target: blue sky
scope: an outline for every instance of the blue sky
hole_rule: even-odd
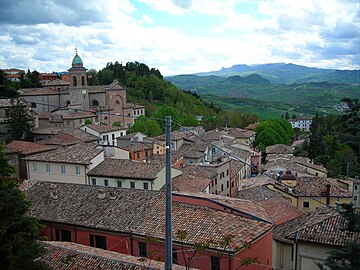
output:
[[[217,70],[237,64],[256,64],[282,62],[323,68],[344,69],[360,69],[360,1],[352,0],[230,0],[89,0],[85,2],[80,0],[17,0],[0,2],[0,68],[19,68],[49,72],[69,69],[76,45],[86,68],[99,70],[105,66],[107,62],[121,62],[138,61],[158,69],[165,75],[184,74]]]

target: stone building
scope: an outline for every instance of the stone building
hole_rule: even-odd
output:
[[[126,94],[126,87],[116,80],[109,85],[100,85],[92,86],[88,85],[87,73],[87,69],[83,66],[83,62],[77,52],[72,61],[72,67],[68,70],[70,82],[65,84],[59,84],[54,81],[45,85],[41,88],[19,89],[21,96],[31,103],[34,110],[41,115],[46,115],[48,118],[48,125],[52,126],[55,118],[57,127],[65,127],[66,123],[63,119],[73,115],[75,116],[82,112],[89,112],[95,115],[95,121],[110,125],[118,121],[124,127],[130,127],[134,122],[135,118],[145,114],[145,107],[140,105],[132,104],[127,103]],[[79,120],[75,122],[77,128],[85,124],[85,119],[74,117]],[[56,114],[61,107],[61,115]],[[89,116],[87,119],[93,119]]]

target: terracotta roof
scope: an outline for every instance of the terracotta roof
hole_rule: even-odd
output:
[[[149,145],[145,143],[140,143],[142,142],[136,143],[132,142],[130,145],[119,147],[120,148],[128,151],[135,152],[143,151],[147,150],[151,150],[153,149],[152,145]]]
[[[124,127],[117,127],[106,125],[96,125],[92,124],[90,125],[86,125],[86,127],[90,128],[100,133],[116,131],[121,130],[125,130],[128,128]]]
[[[273,232],[273,239],[284,242],[292,244],[294,241],[286,237],[293,232],[294,232],[303,224],[307,221],[308,217],[308,213],[306,213],[306,214],[292,220],[283,223],[274,227]]]
[[[61,133],[56,135],[52,138],[45,142],[46,145],[60,145],[64,146],[71,145],[79,143],[80,143],[84,142],[80,140],[69,134],[65,133]]]
[[[20,89],[20,91],[24,92],[20,95],[23,96],[30,96],[47,95],[56,95],[60,94],[56,91],[50,88],[45,87],[43,88],[36,88]]]
[[[276,197],[282,197],[282,195],[278,192],[272,190],[265,186],[260,185],[256,186],[240,190],[239,189],[238,196],[241,199],[256,201],[260,201]]]
[[[352,191],[349,190],[342,187],[337,180],[338,179],[329,178],[311,177],[308,181],[298,180],[296,185],[297,186],[293,189],[301,194],[305,194],[309,196],[319,196],[323,197],[326,196],[325,193],[326,189],[325,185],[329,184],[331,185],[330,192],[330,196],[333,197],[352,197]]]
[[[82,144],[76,144],[71,146],[59,148],[55,150],[43,153],[30,156],[25,158],[27,160],[63,163],[87,164],[91,164],[91,160],[102,152],[103,150],[96,147],[96,144],[91,143],[87,144],[86,142]]]
[[[9,74],[11,75],[7,75],[4,77],[9,78],[20,78],[20,75],[16,74]]]
[[[212,179],[204,177],[201,175],[190,175],[182,174],[172,179],[172,187],[174,191],[183,192],[203,192],[210,184],[212,180]]]
[[[250,124],[246,127],[244,128],[248,130],[253,130],[257,127],[256,126],[260,124],[260,122],[255,123]]]
[[[239,183],[239,187],[242,189],[246,189],[251,187],[260,186],[275,182],[276,181],[272,178],[266,175],[257,175],[256,177],[252,177],[243,179],[240,179]]]
[[[307,167],[323,172],[327,173],[327,169],[321,165],[317,165],[309,162],[307,162],[306,158],[298,157],[294,157],[294,160],[295,164],[302,166]]]
[[[216,130],[212,130],[208,131],[200,133],[196,136],[192,136],[192,138],[196,138],[200,137],[203,140],[211,142],[214,141],[220,141],[223,134]]]
[[[55,135],[65,133],[70,135],[84,142],[94,142],[98,141],[98,137],[94,135],[88,133],[80,129],[68,128],[64,128],[50,127],[48,128],[39,128],[34,130],[33,133],[37,135]]]
[[[178,141],[182,139],[188,139],[189,135],[188,133],[181,131],[175,131],[171,132],[171,140],[176,141]],[[166,140],[165,135],[164,133],[163,135],[160,135],[153,138],[156,140],[164,141]]]
[[[73,113],[66,115],[64,115],[62,119],[65,120],[79,119],[92,117],[96,117],[96,115],[94,113],[90,112],[75,112],[77,113]]]
[[[276,196],[278,197],[274,197],[259,201],[257,202],[264,207],[269,214],[276,226],[292,220],[301,216],[305,215],[305,212],[292,205],[287,199],[281,196]]]
[[[236,176],[239,171],[244,167],[244,163],[240,161],[236,160],[233,160],[233,158],[230,162],[230,177],[231,179]]]
[[[296,176],[291,173],[292,172],[288,170],[281,176],[281,180],[297,180]]]
[[[165,192],[156,191],[82,185],[31,181],[31,185],[23,184],[21,187],[31,204],[29,215],[40,220],[79,225],[86,227],[117,232],[130,232],[134,234],[161,239],[165,239]],[[179,230],[184,230],[188,232],[186,242],[190,244],[221,240],[226,236],[230,234],[234,235],[234,241],[230,251],[237,252],[233,249],[235,245],[240,246],[246,242],[252,243],[271,230],[273,225],[264,208],[252,202],[219,196],[207,196],[203,193],[190,195],[182,194],[178,196],[198,198],[200,205],[190,205],[186,203],[173,201],[173,221],[174,243],[178,240],[175,233]],[[217,207],[209,207],[201,206],[203,200]],[[224,248],[215,244],[210,247],[220,249]],[[221,210],[225,208],[232,209],[233,212]]]
[[[230,135],[236,138],[241,138],[248,139],[254,136],[255,136],[256,133],[252,131],[238,128],[230,128],[228,132],[228,135]]]
[[[354,241],[360,244],[360,232],[356,232],[345,230],[347,226],[348,222],[340,213],[340,212],[333,208],[324,206],[320,208],[315,212],[310,215],[295,231],[288,233],[287,237],[291,239],[295,239],[295,237],[299,240],[317,243],[324,244],[341,246],[350,241]]]
[[[12,151],[14,150],[21,153],[23,155],[29,155],[37,153],[49,151],[54,149],[54,147],[36,143],[32,142],[22,141],[13,140],[15,141],[13,141],[6,145],[6,150]]]
[[[241,160],[244,161],[247,159],[251,156],[251,152],[246,150],[231,146],[226,146],[226,148],[224,147],[222,148],[224,151],[229,153],[235,156]]]
[[[292,150],[291,146],[286,145],[282,144],[276,144],[274,145],[273,145],[266,147],[266,154],[292,154]]]
[[[207,149],[207,143],[200,141],[196,141],[190,144],[184,144],[176,151],[176,155],[178,155],[182,156],[186,158],[200,158],[205,157],[205,152]]]
[[[142,179],[152,180],[156,179],[157,174],[165,167],[159,164],[155,164],[135,161],[131,160],[117,159],[106,159],[98,165],[87,173],[90,176],[95,176],[114,177],[119,178]]]
[[[99,269],[99,267],[103,270],[129,270],[152,269],[164,269],[165,267],[164,263],[154,260],[150,262],[149,259],[136,257],[92,247],[70,242],[59,242],[47,241],[42,243],[46,250],[45,254],[38,259],[47,264],[52,270],[78,270]],[[184,269],[186,268],[175,264],[173,266],[174,269]]]

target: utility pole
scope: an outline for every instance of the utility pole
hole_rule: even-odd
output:
[[[172,194],[171,171],[171,163],[172,165],[171,158],[171,116],[166,116],[166,224],[165,222],[166,230],[165,241],[166,246],[165,267],[166,270],[172,270]]]

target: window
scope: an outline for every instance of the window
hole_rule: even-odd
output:
[[[56,229],[56,241],[72,242],[71,241],[71,231],[68,230]]]
[[[106,179],[104,179],[104,186],[108,186],[109,185],[109,181]]]
[[[231,187],[234,187],[234,181],[232,181]]]
[[[225,190],[224,189],[224,187],[222,183],[221,185],[221,191]]]
[[[138,244],[139,251],[138,254],[139,257],[146,257],[147,255],[146,247],[146,243],[140,242]]]
[[[115,140],[115,134],[112,134],[112,140]]]
[[[137,153],[137,157],[139,160],[140,156],[140,153]]]
[[[117,181],[117,185],[118,187],[122,187],[122,181]]]
[[[85,85],[85,79],[83,75],[82,78],[82,85]]]
[[[227,181],[227,188],[229,188],[229,181]]]
[[[303,208],[309,208],[309,202],[304,201],[303,204]]]
[[[119,105],[120,104],[119,100],[116,100],[115,103],[115,105]]]
[[[90,179],[92,180],[92,185],[96,185],[97,183],[96,184],[96,179],[94,178]]]
[[[218,191],[216,189],[215,192],[216,196],[218,193]]]
[[[176,249],[173,249],[172,258],[173,265],[174,264],[178,264],[178,254]]]
[[[357,196],[354,196],[354,201],[358,200],[357,199]]]
[[[214,180],[212,180],[211,185],[213,188],[214,184]]]
[[[130,182],[130,186],[131,188],[135,188],[135,182]]]
[[[37,163],[32,163],[33,171],[37,171]]]
[[[61,165],[61,173],[64,174],[66,173],[66,170],[65,165]]]
[[[49,173],[51,171],[50,164],[46,164],[46,172]]]
[[[145,190],[148,190],[148,183],[143,183],[143,186]]]
[[[211,264],[210,269],[213,270],[220,270],[220,258],[216,256],[211,256]]]
[[[228,168],[226,172],[228,173],[225,175],[229,175],[229,169]]]
[[[76,175],[80,175],[80,166],[76,166],[75,168],[76,172]]]
[[[77,80],[75,76],[73,78],[73,86],[77,86]]]
[[[107,250],[105,249],[107,249],[106,242],[106,237],[104,236],[94,235],[90,234],[90,245],[91,247],[95,247],[103,249]]]
[[[358,188],[357,184],[356,186],[355,184],[354,189],[357,190]]]
[[[217,178],[215,178],[215,185],[217,185]]]

